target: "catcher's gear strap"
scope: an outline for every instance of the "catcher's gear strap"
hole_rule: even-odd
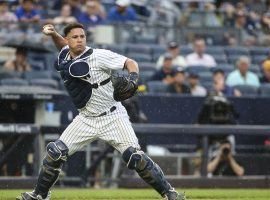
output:
[[[91,84],[91,87],[96,89],[100,86],[104,85],[110,82],[110,78],[107,79],[99,83],[97,83]]]
[[[170,190],[173,188],[171,186],[165,178],[163,173],[159,166],[148,157],[143,151],[139,151],[132,147],[129,147],[128,149],[124,151],[122,156],[124,161],[127,163],[127,167],[130,169],[135,169],[140,177],[147,183],[153,187],[157,192],[163,196]]]

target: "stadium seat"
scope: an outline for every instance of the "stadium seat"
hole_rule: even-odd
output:
[[[53,88],[58,89],[59,86],[57,81],[56,81],[52,79],[31,79],[30,82],[31,85],[38,86]]]
[[[270,84],[262,84],[259,88],[259,90],[260,96],[265,97],[270,97]]]
[[[258,94],[258,88],[254,86],[248,85],[237,85],[233,87],[237,89],[242,93],[243,96],[257,96]]]
[[[234,69],[235,71],[235,67],[233,65],[227,64],[221,64],[216,67],[211,69],[213,70],[210,71],[214,72],[215,70],[219,70],[219,69],[223,71],[224,71],[225,75],[226,75],[233,71]]]
[[[202,66],[189,66],[191,67],[187,67],[186,70],[188,73],[193,73],[191,72],[195,73],[208,72],[212,71],[211,70],[211,68],[206,67]]]
[[[225,47],[225,51],[228,56],[235,55],[239,56],[243,56],[244,55],[249,56],[249,50],[245,47]]]
[[[29,85],[28,81],[23,79],[17,78],[5,78],[0,80],[1,84],[1,85],[10,86],[24,86]]]
[[[199,79],[201,83],[208,82],[212,82],[212,73],[210,72],[203,72],[199,73]]]
[[[263,55],[256,55],[258,56],[253,56],[252,59],[252,63],[254,64],[261,65],[263,62],[267,57]]]
[[[253,56],[268,56],[266,55],[270,52],[270,48],[266,47],[251,47],[250,50],[250,55]]]
[[[232,55],[228,55],[227,59],[229,64],[231,64],[235,65],[237,60],[238,60],[241,55],[236,55],[230,54]]]
[[[139,67],[140,71],[156,71],[157,70],[156,65],[156,63],[150,62],[142,62],[137,64],[139,64]]]
[[[128,44],[127,47],[127,52],[131,54],[132,53],[136,53],[151,54],[152,52],[152,51],[151,47],[147,46],[149,45],[143,44]]]
[[[180,46],[180,51],[182,55],[187,55],[193,52],[193,49],[191,47],[187,46]]]
[[[159,54],[160,55],[166,52],[166,46],[162,45],[149,45],[152,49],[152,53],[155,54]]]
[[[152,60],[152,56],[148,54],[138,53],[131,53],[127,55],[129,56],[128,57],[135,60],[135,61],[140,62],[151,62]]]
[[[214,54],[211,56],[213,56],[217,64],[227,64],[228,63],[227,58],[225,54]]]
[[[217,55],[221,55],[225,54],[224,48],[221,46],[208,46],[205,51],[205,53],[212,55],[212,56]]]
[[[260,69],[259,65],[250,65],[249,70],[254,73],[259,74],[261,73],[261,69]]]
[[[147,83],[147,88],[149,93],[167,93],[168,91],[168,85],[164,83],[161,81],[150,81],[148,82]]]
[[[151,81],[151,79],[155,73],[155,71],[141,71],[139,78],[140,85],[141,84],[146,84],[150,79]]]
[[[23,77],[26,79],[31,80],[29,79],[43,78],[48,79],[52,78],[52,71],[31,71],[27,72],[24,72]]]
[[[22,74],[21,72],[15,71],[11,71],[1,70],[0,73],[0,79],[9,78],[21,78]]]
[[[124,45],[115,44],[113,45],[104,46],[103,48],[105,48],[114,52],[121,54],[126,54],[126,46]]]
[[[157,36],[155,35],[136,35],[135,37],[135,41],[136,43],[151,44],[156,44],[157,42]]]

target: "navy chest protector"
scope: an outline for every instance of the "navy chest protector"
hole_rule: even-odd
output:
[[[91,97],[92,93],[92,85],[88,82],[87,81],[90,77],[89,73],[90,69],[89,64],[88,66],[87,60],[92,53],[93,53],[93,49],[90,49],[87,51],[85,53],[75,60],[72,59],[68,60],[66,59],[69,51],[69,49],[64,49],[64,50],[60,52],[59,56],[55,64],[55,67],[58,72],[60,72],[61,77],[68,92],[71,97],[73,102],[77,109],[80,109],[84,107]]]

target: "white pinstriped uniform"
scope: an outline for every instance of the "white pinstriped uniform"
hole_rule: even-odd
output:
[[[83,148],[84,146],[97,139],[103,140],[107,142],[122,153],[130,146],[137,148],[140,148],[138,141],[130,122],[129,117],[125,109],[120,102],[116,102],[113,98],[113,87],[111,82],[107,83],[107,84],[100,86],[96,89],[92,88],[92,95],[85,107],[79,110],[79,115],[76,116],[72,122],[61,135],[59,139],[65,143],[69,149],[69,155],[70,155]],[[90,77],[86,80],[92,84],[101,82],[109,78],[112,70],[117,70],[122,69],[127,58],[127,57],[118,54],[104,49],[93,49],[93,53],[87,58],[87,62],[90,68],[89,73]],[[110,113],[110,108],[115,106],[116,110]],[[107,112],[107,114],[99,117],[97,116],[104,112]],[[85,52],[90,48],[87,46]],[[67,46],[63,48],[68,48]]]

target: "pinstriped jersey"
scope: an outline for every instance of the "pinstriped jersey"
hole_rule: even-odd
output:
[[[127,57],[113,52],[109,50],[101,49],[93,49],[93,53],[85,59],[89,66],[89,71],[87,76],[80,78],[81,79],[92,84],[99,83],[111,77],[112,70],[116,70],[123,69]],[[83,115],[86,116],[96,116],[108,110],[113,106],[121,103],[115,101],[113,97],[113,87],[111,82],[106,84],[98,87],[97,89],[93,88],[91,97],[83,108],[77,110]],[[72,60],[79,61],[80,56],[90,49],[90,47],[86,47],[85,51],[80,55]],[[67,54],[65,60],[70,60],[69,54]],[[61,51],[68,48],[66,45]]]

